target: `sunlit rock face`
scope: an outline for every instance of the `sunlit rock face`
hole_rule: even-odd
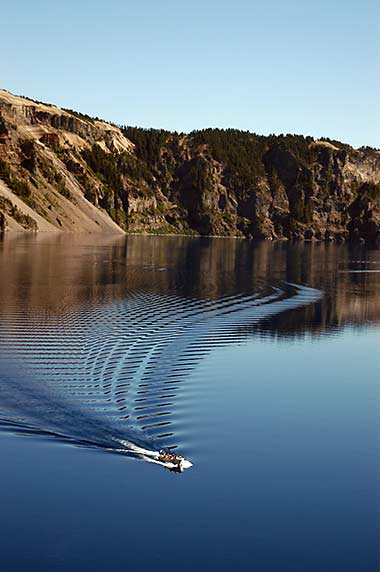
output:
[[[192,234],[274,239],[378,242],[380,237],[380,151],[369,148],[354,149],[343,143],[293,135],[264,137],[242,131],[210,129],[183,134],[118,126],[72,111],[14,96],[0,89],[0,194],[13,204],[15,209],[0,205],[5,221],[2,225],[10,230],[54,230],[74,232],[106,233]]]

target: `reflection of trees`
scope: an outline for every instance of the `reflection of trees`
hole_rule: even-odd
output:
[[[380,267],[378,252],[357,247],[353,250],[347,245],[328,245],[316,243],[299,243],[295,244],[263,242],[257,244],[243,240],[176,237],[128,236],[82,237],[64,235],[57,237],[39,235],[33,236],[6,237],[0,244],[0,306],[2,313],[15,309],[19,311],[60,312],[69,310],[85,302],[102,303],[127,296],[138,291],[175,292],[187,297],[216,298],[240,292],[248,293],[274,285],[280,287],[283,281],[309,285],[323,290],[325,296],[321,302],[276,317],[260,327],[281,335],[305,331],[316,331],[329,327],[340,327],[347,323],[374,323],[380,321],[380,273],[350,273],[346,270],[375,269]]]

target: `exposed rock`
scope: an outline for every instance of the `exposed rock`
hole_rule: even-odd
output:
[[[117,128],[102,122],[85,120],[58,108],[19,97],[0,90],[0,126],[3,136],[0,148],[0,198],[6,199],[7,209],[3,200],[0,207],[8,222],[14,221],[14,224],[8,224],[9,229],[40,230],[60,230],[74,232],[93,232],[122,233],[123,231],[107,212],[96,207],[84,197],[89,188],[96,194],[101,187],[100,181],[88,168],[81,156],[81,151],[87,147],[91,147],[97,139],[107,150],[114,138],[123,149],[133,148],[133,144],[126,139]],[[34,222],[19,224],[22,216],[28,217]],[[79,178],[86,176],[87,189]],[[9,201],[13,208],[9,208]]]
[[[349,235],[352,240],[364,240],[370,243],[378,243],[380,239],[380,186],[372,183],[364,183],[360,188],[355,199],[349,207],[350,219],[348,226]]]
[[[26,214],[16,206],[7,198],[0,196],[0,231],[6,230],[6,214],[14,221],[23,229],[29,231],[38,231],[38,226],[35,220],[30,215]]]
[[[335,141],[319,141],[295,135],[265,137],[235,130],[203,130],[186,135],[161,131],[119,127],[70,110],[65,110],[0,91],[0,178],[18,199],[17,208],[36,220],[38,230],[42,229],[41,219],[57,230],[84,232],[175,233],[248,237],[252,238],[341,241],[346,240],[364,240],[372,243],[380,240],[380,151],[368,148],[356,149]]]
[[[49,146],[53,149],[58,149],[60,145],[59,142],[59,137],[57,133],[45,133],[40,137],[39,141],[45,145]]]

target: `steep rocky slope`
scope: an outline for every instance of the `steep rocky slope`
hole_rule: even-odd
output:
[[[319,141],[295,135],[265,137],[235,130],[203,130],[186,135],[157,130],[120,127],[71,111],[0,92],[0,227],[85,232],[173,233],[241,236],[257,238],[281,238],[338,240],[347,239],[377,242],[380,236],[380,151],[368,148],[356,150],[348,145],[328,140]]]
[[[102,232],[123,232],[106,211],[95,207],[85,196],[83,183],[73,172],[76,165],[87,177],[89,186],[100,193],[101,183],[95,176],[87,172],[86,166],[81,158],[82,150],[96,143],[109,152],[119,153],[134,147],[115,127],[102,122],[83,119],[53,106],[34,102],[25,98],[17,97],[0,90],[0,224],[11,230],[18,229],[47,231]]]

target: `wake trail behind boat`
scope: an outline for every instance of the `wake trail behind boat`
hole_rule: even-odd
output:
[[[192,464],[176,453],[176,420],[173,415],[184,389],[191,381],[192,371],[209,353],[218,348],[238,343],[252,335],[251,329],[281,312],[288,311],[316,302],[322,296],[318,290],[294,284],[286,284],[280,288],[273,287],[249,294],[241,293],[220,299],[206,300],[169,295],[142,293],[102,307],[87,305],[75,311],[53,316],[26,314],[19,308],[10,308],[0,325],[0,415],[5,424],[29,427],[32,431],[55,435],[72,442],[144,459],[173,470],[188,468]]]

